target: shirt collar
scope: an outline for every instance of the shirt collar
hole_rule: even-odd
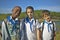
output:
[[[34,20],[34,18],[33,18],[30,20],[27,16],[25,20],[26,22],[30,22]]]
[[[11,18],[13,20],[12,16],[10,16],[10,20]],[[15,20],[18,20],[18,18],[15,18]]]
[[[12,16],[8,16],[7,19],[7,20],[13,24],[15,24],[18,20],[18,19],[17,17],[14,21],[12,18]]]
[[[45,22],[49,24],[50,23],[52,23],[52,21],[49,21],[49,23],[46,19]]]
[[[33,21],[35,19],[33,18],[29,21]]]

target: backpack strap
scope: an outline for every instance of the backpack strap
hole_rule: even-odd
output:
[[[44,21],[42,25],[42,30],[41,35],[42,33],[41,38],[41,40],[43,40],[43,36],[42,38],[44,27]]]
[[[28,40],[26,31],[25,20],[27,19],[24,18],[22,23],[23,35],[23,40],[27,40],[27,38]]]
[[[42,32],[43,34],[44,27],[44,23],[43,21],[42,28]]]
[[[35,18],[35,22],[36,24],[36,20]]]
[[[53,28],[53,34],[54,32],[54,22],[52,20]]]
[[[11,37],[8,30],[7,25],[7,20],[4,20],[5,25],[8,36],[8,38],[6,39],[11,40]]]
[[[53,35],[52,39],[54,40],[54,34],[55,36],[54,32],[55,34],[54,27],[54,22],[52,20],[53,28]]]

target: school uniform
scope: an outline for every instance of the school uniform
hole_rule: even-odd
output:
[[[56,31],[56,26],[54,22],[52,24],[52,21],[48,22],[45,20],[46,21],[42,22],[40,28],[41,26],[42,36],[42,40],[52,40],[54,35],[54,33],[52,32]],[[44,23],[44,24],[43,25],[43,23]],[[44,28],[43,29],[43,27],[44,27]],[[43,31],[42,32],[42,30],[43,30]]]
[[[2,40],[19,40],[19,33],[20,27],[19,29],[20,25],[20,20],[19,22],[17,17],[14,21],[12,18],[12,16],[8,16],[2,23]]]
[[[31,20],[27,17],[26,17],[23,22],[25,23],[22,23],[23,27],[22,25],[23,29],[22,35],[24,35],[25,36],[21,39],[24,40],[36,40],[36,27],[38,29],[40,24],[39,23],[37,19],[36,21],[33,17]],[[23,33],[24,33],[25,34],[23,34]]]

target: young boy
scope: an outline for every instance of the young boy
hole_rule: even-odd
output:
[[[50,13],[48,10],[43,10],[42,12],[44,21],[41,23],[41,27],[42,35],[42,40],[54,40],[55,38],[56,33],[55,30],[56,32],[56,27],[54,22],[51,20]]]
[[[38,31],[39,24],[38,20],[34,19],[34,15],[33,17],[34,13],[34,10],[32,6],[28,6],[26,9],[26,14],[27,16],[23,21],[22,25],[24,33],[24,36],[22,40],[37,40],[36,35],[36,29]],[[23,33],[22,34],[23,36]]]
[[[20,15],[21,11],[21,7],[17,6],[15,6],[12,11],[12,15],[7,17],[2,23],[2,40],[20,40],[19,37],[20,37],[19,33],[20,27],[20,20],[19,22],[18,16]]]

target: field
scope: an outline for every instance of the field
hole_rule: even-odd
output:
[[[34,18],[41,19],[42,17],[42,12],[41,14],[42,10],[35,10],[34,13]],[[49,12],[51,13],[51,17],[54,19],[56,19],[60,20],[60,12]],[[12,14],[6,14],[2,13],[4,14],[0,14],[0,20],[2,20],[6,18],[8,16]],[[24,12],[23,11],[19,17],[20,18],[25,18],[26,17],[26,13]]]
[[[52,20],[55,21],[59,21],[60,23],[60,12],[50,12],[51,14]],[[40,23],[42,20],[42,12],[41,14],[42,10],[35,10],[34,13],[34,18],[39,19]],[[0,14],[0,21],[5,19],[7,16],[12,15],[10,14]],[[60,30],[56,32],[56,40],[60,40]],[[26,17],[25,11],[24,13],[23,11],[19,17],[21,19]],[[58,26],[56,27],[60,29],[60,25],[56,25]],[[0,39],[1,39],[1,38],[0,37]]]

